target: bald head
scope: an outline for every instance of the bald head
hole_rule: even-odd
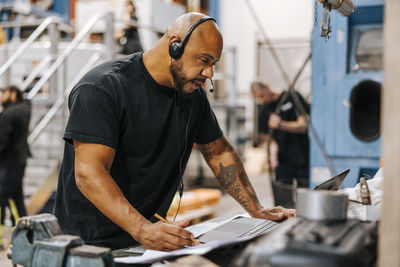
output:
[[[159,84],[174,87],[180,92],[185,93],[190,93],[197,89],[204,87],[206,79],[211,79],[213,75],[213,65],[220,60],[223,46],[223,39],[217,25],[214,20],[206,20],[197,25],[193,30],[189,36],[188,33],[192,26],[196,24],[201,19],[208,16],[200,13],[191,12],[193,13],[187,13],[177,18],[169,27],[161,40],[151,49],[143,54],[143,59],[146,67]],[[186,43],[183,42],[186,36],[188,36]],[[176,54],[170,51],[178,51]]]
[[[182,40],[186,35],[191,27],[198,21],[202,18],[208,17],[202,13],[192,12],[191,13],[187,13],[177,18],[168,28],[166,32],[166,37],[170,38],[174,36],[178,37]],[[215,33],[223,40],[216,23],[212,20],[201,23],[205,25],[200,25],[196,27],[196,31],[207,30],[211,33]]]

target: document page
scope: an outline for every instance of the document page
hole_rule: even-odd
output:
[[[158,251],[152,250],[147,250],[143,255],[139,256],[130,256],[126,257],[114,258],[114,262],[121,263],[131,264],[146,263],[151,263],[165,259],[171,257],[187,255],[202,255],[207,253],[214,249],[226,246],[240,243],[245,242],[251,239],[251,238],[247,239],[241,239],[230,241],[215,241],[195,246],[181,249],[169,252]]]
[[[238,243],[245,242],[250,239],[238,239],[240,240],[226,241],[214,241],[191,247],[188,247],[181,249],[169,252],[158,251],[152,250],[146,250],[143,255],[139,256],[133,256],[114,258],[114,261],[120,263],[134,264],[137,263],[150,263],[162,260],[171,257],[179,256],[184,255],[203,255],[216,248],[231,245]],[[185,228],[194,234],[195,238],[211,230],[216,228],[225,223],[238,217],[248,217],[250,216],[247,213],[236,215],[228,219],[219,222],[211,221],[207,221]],[[136,250],[133,248],[126,251],[126,252],[130,252],[130,250]]]

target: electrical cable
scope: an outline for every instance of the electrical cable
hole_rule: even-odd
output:
[[[175,221],[178,213],[179,213],[180,206],[183,193],[183,189],[182,191],[182,196],[180,192],[181,192],[181,189],[179,192],[180,197],[179,198],[178,207],[176,213],[175,213],[173,221]],[[180,189],[181,187],[183,188],[183,184],[181,180]]]
[[[178,98],[178,94],[176,91],[174,97],[176,109],[175,113],[176,129],[177,144],[178,152],[179,178],[180,176],[179,193],[179,198],[178,207],[176,213],[175,213],[173,221],[175,221],[178,213],[179,213],[180,206],[183,194],[184,189],[183,178],[183,166],[182,168],[183,159],[186,153],[187,147],[187,141],[188,131],[192,114],[193,108],[192,110],[192,105],[190,105],[191,107],[188,120],[185,129],[185,144],[183,153],[181,154],[180,148],[179,135],[179,118],[180,104]]]

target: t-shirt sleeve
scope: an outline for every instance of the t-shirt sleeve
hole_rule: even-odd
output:
[[[222,130],[221,130],[217,120],[213,111],[210,106],[209,102],[206,98],[205,101],[205,106],[204,111],[200,119],[200,125],[198,133],[195,139],[195,143],[199,144],[200,145],[209,143],[221,137],[223,134]]]
[[[119,129],[115,102],[113,100],[110,95],[106,93],[101,86],[83,85],[72,91],[69,100],[70,115],[67,124],[64,136],[64,140],[72,144],[74,140],[84,142],[102,144],[116,149],[118,142]]]

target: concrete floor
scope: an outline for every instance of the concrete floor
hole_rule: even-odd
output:
[[[245,168],[250,180],[255,190],[260,202],[265,208],[273,206],[273,198],[271,186],[269,177],[263,170],[265,160],[265,156],[264,149],[260,148],[254,148],[248,147],[245,152],[245,159],[246,157]],[[229,214],[235,214],[245,212],[241,207],[233,198],[224,193],[219,202],[215,208],[215,216],[223,216]],[[11,261],[6,258],[6,251],[0,251],[0,267],[12,267]]]

